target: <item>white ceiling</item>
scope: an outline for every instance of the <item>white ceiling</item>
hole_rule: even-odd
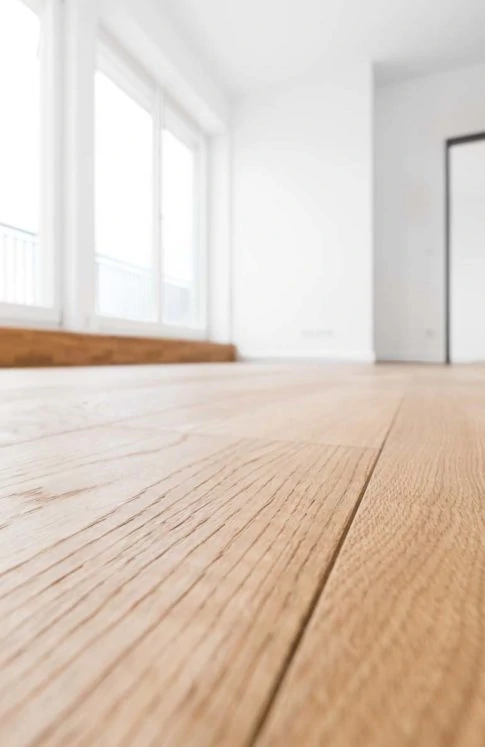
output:
[[[375,61],[380,78],[390,80],[444,70],[485,60],[485,0],[156,0],[189,43],[194,46],[211,67],[214,75],[233,93],[245,92],[294,78],[333,62],[350,59],[365,59]]]

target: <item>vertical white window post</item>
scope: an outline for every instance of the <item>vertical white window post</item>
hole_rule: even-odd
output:
[[[65,66],[64,139],[65,180],[64,221],[64,251],[62,273],[63,326],[73,330],[86,330],[92,327],[94,300],[94,217],[93,195],[94,191],[94,76],[96,65],[96,55],[98,22],[97,15],[98,0],[68,0],[65,5],[65,34],[64,57]]]
[[[61,317],[62,301],[61,294],[62,246],[63,242],[62,229],[62,196],[63,190],[62,155],[63,109],[63,33],[64,29],[63,6],[61,0],[45,0],[42,17],[42,44],[41,53],[42,67],[41,96],[43,102],[41,132],[41,236],[45,261],[43,267],[43,286],[46,305],[52,307],[52,319],[59,325]]]
[[[157,309],[157,323],[162,324],[163,314],[163,204],[162,190],[163,134],[164,98],[162,91],[158,89],[156,93],[153,126],[154,148],[154,167],[153,171],[154,179],[153,197],[154,201],[154,223],[153,246],[153,263],[156,289],[155,294]]]

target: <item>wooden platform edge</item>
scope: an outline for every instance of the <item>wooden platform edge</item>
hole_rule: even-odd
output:
[[[232,362],[236,360],[236,349],[234,345],[195,340],[80,333],[61,330],[54,330],[2,327],[0,331],[0,368],[23,367],[83,366],[175,363]]]

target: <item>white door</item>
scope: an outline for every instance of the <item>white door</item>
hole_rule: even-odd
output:
[[[453,363],[485,361],[485,139],[465,143],[455,144],[450,149],[450,333],[450,356]]]

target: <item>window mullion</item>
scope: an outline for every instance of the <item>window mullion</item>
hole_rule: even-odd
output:
[[[154,216],[155,220],[154,243],[155,254],[154,258],[155,274],[157,286],[156,294],[157,304],[157,320],[159,325],[163,325],[164,295],[164,285],[163,283],[164,271],[163,238],[163,139],[164,113],[164,96],[162,90],[158,88],[156,96],[156,109],[154,121],[155,133],[155,145],[154,156],[155,160],[154,169],[155,178],[154,197]]]
[[[202,135],[199,142],[195,180],[195,195],[196,224],[194,240],[194,247],[197,255],[195,261],[196,275],[193,280],[195,287],[194,293],[196,300],[194,324],[207,330],[208,322],[208,280],[209,276],[208,233],[207,217],[208,213],[208,186],[207,143]]]
[[[63,104],[64,79],[62,62],[64,22],[62,5],[55,0],[50,0],[44,4],[42,16],[43,39],[41,56],[42,68],[42,159],[41,172],[42,176],[41,197],[41,235],[43,239],[44,261],[42,291],[46,301],[50,300],[57,316],[61,319],[61,266],[62,262],[61,251],[62,177],[61,136]]]
[[[192,264],[191,293],[191,301],[190,320],[191,326],[196,326],[200,318],[201,302],[200,286],[201,270],[201,244],[200,240],[201,236],[201,213],[200,209],[202,165],[201,160],[202,153],[200,146],[194,150],[194,163],[192,193]]]

